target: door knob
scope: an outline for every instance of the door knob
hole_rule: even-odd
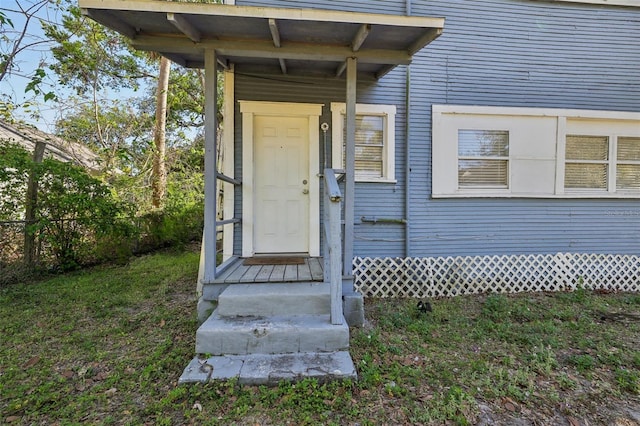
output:
[[[309,190],[305,188],[306,189],[303,189],[302,193],[304,194],[308,194],[309,192]]]

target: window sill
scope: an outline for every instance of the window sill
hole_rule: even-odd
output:
[[[466,192],[464,193],[440,194],[431,194],[431,198],[437,199],[454,198],[526,198],[549,199],[640,199],[640,192],[636,193],[586,193],[588,192],[580,193],[550,194],[513,193],[497,192],[492,192],[472,193]]]
[[[360,179],[356,178],[355,181],[357,183],[379,183],[392,184],[396,184],[398,180],[392,179]]]

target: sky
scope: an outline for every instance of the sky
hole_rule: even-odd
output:
[[[34,45],[20,52],[16,57],[15,68],[0,83],[0,93],[9,95],[14,102],[22,103],[33,98],[33,93],[25,93],[25,89],[36,69],[40,67],[46,68],[45,64],[50,63],[52,56],[50,52],[51,43],[43,43],[44,35],[39,20],[44,20],[48,22],[58,22],[60,18],[56,10],[47,4],[36,12],[37,19],[32,19],[29,23],[27,33],[21,45]],[[0,10],[13,22],[13,29],[9,26],[3,27],[3,36],[7,37],[8,41],[1,41],[2,52],[6,52],[8,48],[19,36],[26,22],[24,14],[20,13],[20,9],[28,10],[41,2],[33,0],[0,0]],[[50,101],[45,104],[41,96],[37,100],[38,104],[26,109],[20,109],[16,114],[18,118],[28,122],[45,131],[52,131],[57,114],[57,107],[55,103]],[[43,83],[43,89],[47,91],[54,89],[55,80],[48,74]],[[38,119],[32,116],[35,112],[42,117]]]
[[[47,66],[54,60],[50,50],[53,44],[47,42],[40,24],[40,19],[53,24],[61,21],[61,13],[49,4],[37,8],[44,0],[0,0],[0,11],[6,15],[13,23],[13,28],[5,26],[0,34],[0,53],[5,53],[19,36],[26,22],[25,15],[20,11],[37,10],[35,17],[29,23],[26,37],[22,41],[21,46],[31,45],[16,56],[15,67],[0,83],[1,100],[6,100],[4,95],[8,95],[15,104],[33,100],[33,103],[14,112],[14,116],[18,119],[33,125],[45,132],[54,133],[55,129],[55,123],[65,109],[64,103],[51,101],[45,102],[42,95],[34,97],[33,92],[25,93],[25,89],[36,69],[41,68],[45,70],[47,74],[42,85],[43,92],[53,91],[62,101],[73,93],[69,90],[56,84],[56,76]],[[123,98],[132,95],[121,90],[113,97]],[[6,36],[6,40],[1,39]]]

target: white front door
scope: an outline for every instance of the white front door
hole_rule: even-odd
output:
[[[310,180],[309,165],[309,117],[287,116],[254,115],[254,130],[254,249],[255,253],[309,253],[309,184]]]

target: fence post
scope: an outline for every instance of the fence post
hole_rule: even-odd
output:
[[[34,166],[29,172],[25,209],[24,248],[24,261],[26,265],[31,266],[34,264],[36,251],[35,234],[29,230],[29,226],[36,222],[37,193],[38,189],[38,182],[36,176],[36,165],[42,162],[46,145],[44,142],[38,141],[35,146],[33,157]]]

